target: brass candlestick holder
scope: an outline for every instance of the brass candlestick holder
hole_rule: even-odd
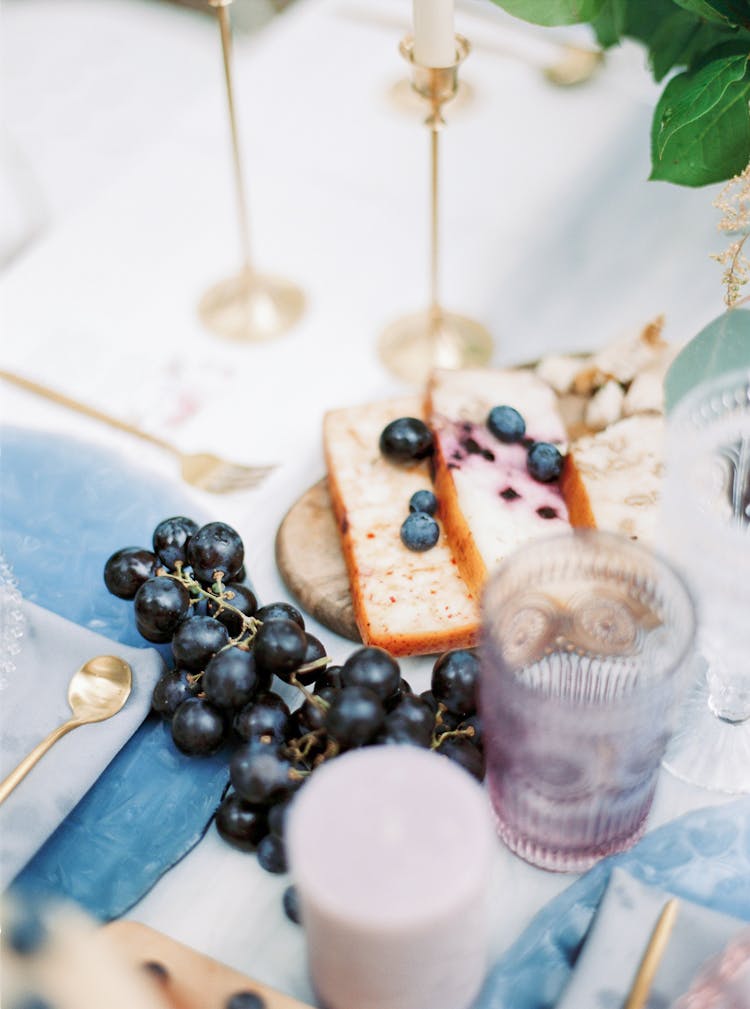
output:
[[[216,284],[205,293],[198,306],[199,316],[206,327],[218,335],[235,341],[250,342],[267,340],[283,333],[294,324],[304,311],[305,299],[301,289],[284,279],[257,273],[251,257],[247,201],[235,108],[232,63],[232,38],[229,11],[232,0],[209,0],[209,6],[215,9],[220,30],[232,148],[233,164],[243,266],[238,274]]]
[[[442,107],[455,96],[458,88],[458,68],[470,51],[470,45],[462,35],[456,35],[456,61],[446,68],[433,68],[420,65],[415,61],[413,40],[409,35],[400,44],[400,52],[412,67],[412,88],[431,105],[426,124],[430,130],[431,152],[430,302],[427,310],[401,318],[389,325],[380,338],[379,353],[386,366],[398,376],[412,382],[421,382],[434,367],[454,368],[485,364],[492,354],[493,341],[486,328],[471,318],[445,311],[440,304],[438,289],[439,259],[439,136],[444,123]]]

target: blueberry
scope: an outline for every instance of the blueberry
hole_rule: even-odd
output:
[[[520,413],[512,407],[505,405],[492,407],[487,419],[487,426],[491,433],[503,443],[514,443],[519,441],[524,437],[526,429],[525,421]]]
[[[407,463],[423,459],[431,455],[434,450],[433,436],[426,424],[421,420],[411,417],[403,417],[390,422],[382,431],[379,443],[381,453],[392,461],[400,463]]]
[[[527,470],[535,480],[545,483],[553,482],[560,477],[563,466],[563,457],[558,448],[550,443],[542,442],[536,442],[529,448],[527,459]]]
[[[267,1003],[261,996],[254,992],[245,991],[243,992],[238,992],[232,995],[225,1004],[224,1009],[266,1009]]]
[[[162,963],[155,961],[147,961],[142,964],[143,970],[156,981],[162,984],[166,984],[169,978],[169,973],[167,969]]]
[[[405,520],[401,527],[400,534],[402,541],[407,548],[413,551],[422,552],[430,549],[435,546],[439,538],[439,526],[433,517],[423,512],[413,512]]]
[[[419,490],[414,493],[410,499],[409,504],[409,511],[412,513],[416,512],[425,513],[433,517],[437,510],[438,503],[435,494],[428,490]]]

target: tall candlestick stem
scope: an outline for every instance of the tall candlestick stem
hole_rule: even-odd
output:
[[[442,115],[443,106],[455,97],[458,86],[458,68],[469,52],[469,43],[462,35],[455,35],[454,61],[448,66],[428,66],[417,61],[414,52],[414,40],[409,36],[401,42],[400,51],[411,67],[413,89],[430,105],[426,123],[430,133],[430,240],[429,263],[429,302],[426,310],[395,320],[382,333],[379,343],[380,358],[396,374],[410,381],[422,382],[435,367],[455,368],[482,365],[489,359],[492,349],[492,338],[485,328],[473,319],[447,311],[441,305],[439,291],[440,222],[439,207],[439,134],[445,124]]]
[[[439,133],[437,120],[439,113],[435,110],[431,127],[431,277],[430,281],[431,313],[436,317],[440,313],[438,291],[439,234]]]
[[[244,269],[247,274],[252,273],[249,231],[249,215],[235,107],[232,62],[232,40],[229,8],[233,0],[210,0],[211,4],[216,10],[220,30],[229,119],[231,135],[236,194],[240,232],[240,238]]]
[[[243,263],[240,272],[212,286],[202,297],[198,307],[200,318],[208,329],[226,338],[241,341],[256,341],[270,339],[286,331],[303,313],[305,301],[302,291],[295,285],[283,279],[256,272],[251,259],[248,203],[246,193],[236,112],[233,73],[231,21],[228,12],[233,0],[208,0],[209,5],[216,11],[220,32],[231,140],[240,243]]]

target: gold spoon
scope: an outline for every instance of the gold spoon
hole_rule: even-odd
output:
[[[106,720],[120,711],[130,695],[132,684],[132,671],[130,665],[118,656],[104,655],[90,659],[77,670],[70,682],[68,692],[68,702],[74,716],[54,730],[28,754],[0,785],[0,804],[4,801],[54,743],[70,731],[82,725]]]

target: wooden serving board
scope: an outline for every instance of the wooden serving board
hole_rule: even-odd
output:
[[[287,513],[278,530],[275,543],[276,562],[283,581],[303,609],[330,630],[352,641],[362,642],[354,617],[348,575],[326,480],[322,479],[303,494]]]
[[[168,1004],[175,1009],[225,1009],[228,999],[239,992],[254,992],[262,998],[265,1009],[311,1009],[310,1006],[249,978],[241,973],[140,923],[120,919],[104,927],[104,931],[118,951],[139,971],[146,962],[160,963],[168,973],[165,980],[155,978],[154,983]]]

